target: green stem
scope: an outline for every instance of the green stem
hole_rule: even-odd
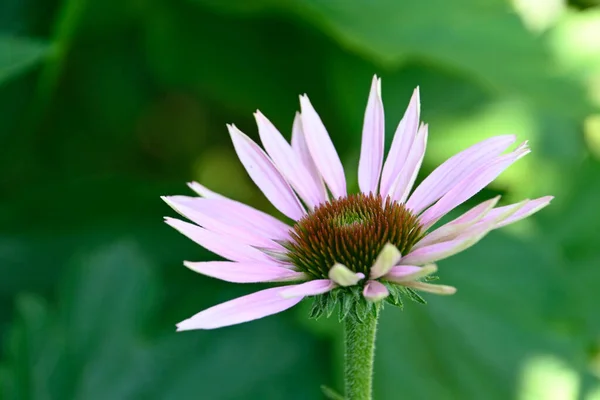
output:
[[[378,312],[375,313],[368,313],[362,321],[350,313],[345,320],[345,400],[372,400],[372,383],[375,341],[377,326]]]

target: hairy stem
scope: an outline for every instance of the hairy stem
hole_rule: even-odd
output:
[[[361,322],[356,316],[351,313],[346,317],[345,322],[345,400],[372,400],[372,385],[374,354],[377,325],[378,313],[375,313],[369,313]]]

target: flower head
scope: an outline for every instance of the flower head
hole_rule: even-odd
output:
[[[413,191],[413,186],[425,153],[428,126],[419,122],[419,90],[415,90],[408,107],[395,133],[387,158],[384,163],[384,116],[379,79],[374,77],[365,114],[358,174],[360,193],[348,194],[343,167],[326,129],[306,96],[300,96],[301,111],[294,120],[291,144],[287,142],[270,121],[258,111],[255,115],[264,150],[233,125],[228,127],[235,150],[250,177],[275,207],[294,222],[289,225],[263,212],[213,192],[198,183],[189,186],[201,197],[172,196],[162,198],[174,209],[193,223],[166,217],[167,223],[202,246],[229,261],[185,262],[187,267],[202,274],[234,283],[279,282],[286,285],[264,290],[211,307],[178,324],[178,330],[217,328],[248,321],[284,311],[307,297],[315,297],[312,315],[330,314],[339,302],[341,319],[350,312],[358,314],[379,309],[373,305],[385,301],[400,306],[402,294],[421,301],[416,291],[453,295],[455,288],[429,282],[438,268],[434,263],[470,247],[492,230],[523,219],[549,204],[550,196],[496,208],[499,197],[483,202],[448,223],[435,227],[436,223],[448,213],[480,191],[511,165],[529,152],[526,142],[507,152],[517,139],[511,135],[493,137],[476,144],[449,159],[436,169]]]

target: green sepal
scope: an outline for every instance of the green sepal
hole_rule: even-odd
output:
[[[336,306],[338,302],[340,289],[338,288],[330,292],[315,296],[309,315],[309,319],[318,319],[325,315],[328,319],[335,310]]]
[[[427,303],[423,297],[422,297],[415,291],[412,288],[406,287],[405,286],[404,290],[407,296],[412,300],[419,303],[423,304],[427,304]]]
[[[321,385],[321,389],[325,397],[330,400],[344,400],[344,397],[332,389],[328,387],[325,385]]]
[[[403,302],[401,297],[402,291],[400,287],[390,282],[385,282],[385,281],[381,283],[383,283],[388,290],[390,294],[385,299],[386,302],[394,306],[398,307],[402,309],[403,307]]]
[[[325,312],[325,305],[326,301],[325,299],[325,295],[317,295],[319,296],[315,296],[311,309],[309,313],[309,318],[318,320],[321,316],[322,317]]]
[[[373,303],[365,301],[364,299],[361,299],[355,303],[354,311],[356,316],[360,322],[364,322],[368,316],[369,315],[370,307]]]
[[[332,315],[335,310],[338,303],[338,295],[340,291],[339,287],[338,289],[331,290],[331,292],[327,293],[327,298],[325,304],[325,309],[326,317],[328,318]]]
[[[346,292],[342,294],[341,299],[340,305],[339,320],[341,322],[347,317],[353,308],[355,301],[352,295],[351,297],[348,292]]]

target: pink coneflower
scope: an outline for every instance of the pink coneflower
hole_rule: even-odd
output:
[[[549,204],[551,196],[495,208],[499,197],[481,203],[454,220],[435,228],[436,223],[448,213],[480,191],[513,163],[530,152],[525,142],[506,153],[515,142],[514,135],[493,137],[476,144],[450,158],[435,170],[413,191],[413,185],[425,154],[428,126],[419,122],[420,103],[418,88],[414,93],[394,136],[387,158],[384,163],[384,115],[379,79],[374,76],[364,119],[362,146],[358,170],[359,193],[349,194],[341,161],[321,120],[305,95],[300,97],[301,111],[294,120],[291,145],[265,116],[257,111],[255,115],[264,150],[232,124],[228,127],[236,152],[251,178],[273,205],[294,223],[288,224],[258,210],[213,192],[196,182],[189,186],[202,197],[173,196],[163,198],[169,205],[193,223],[167,217],[167,223],[197,243],[229,261],[185,262],[186,266],[199,273],[234,283],[277,282],[286,284],[253,293],[209,308],[178,324],[178,330],[211,329],[245,322],[281,312],[297,304],[305,297],[317,296],[316,315],[329,310],[340,300],[343,314],[352,307],[343,305],[362,302],[368,306],[384,300],[397,305],[402,294],[414,296],[415,290],[439,294],[454,294],[456,288],[429,283],[427,278],[438,270],[434,263],[470,247],[492,230],[523,219]]]

